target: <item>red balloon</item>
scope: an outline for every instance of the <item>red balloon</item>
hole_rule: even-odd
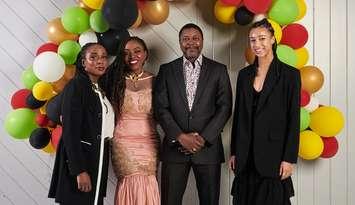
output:
[[[37,49],[36,56],[37,56],[41,53],[46,51],[50,51],[55,52],[57,53],[58,47],[58,45],[53,43],[46,43],[42,45]]]
[[[225,4],[223,5],[234,6],[238,6],[241,2],[241,0],[221,0],[221,3]]]
[[[139,7],[137,8],[141,10],[143,8],[146,1],[147,0],[137,0],[137,6]]]
[[[20,89],[13,94],[11,98],[11,105],[13,109],[21,108],[25,108],[28,107],[26,103],[26,98],[31,94],[31,90],[25,89]]]
[[[298,49],[304,46],[306,43],[308,39],[308,33],[306,29],[303,25],[295,23],[294,24],[290,24],[283,28],[282,31],[282,37],[280,43],[280,44],[284,44],[289,46],[293,48],[294,49]]]
[[[300,103],[302,107],[307,105],[310,101],[310,94],[306,91],[302,89],[301,92],[301,101]]]
[[[255,14],[266,13],[270,7],[272,2],[272,0],[243,0],[244,4],[247,9]]]
[[[46,115],[39,113],[37,113],[36,116],[35,120],[38,126],[39,125],[41,127],[46,127],[48,124],[49,120]]]
[[[52,144],[55,149],[57,149],[57,146],[61,137],[62,133],[62,128],[61,126],[57,126],[52,132],[51,141]]]
[[[322,137],[323,143],[324,143],[324,147],[323,151],[321,155],[322,158],[330,158],[334,156],[337,153],[338,149],[338,143],[336,137]]]

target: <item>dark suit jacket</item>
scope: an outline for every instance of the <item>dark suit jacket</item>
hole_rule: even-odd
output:
[[[91,82],[86,74],[78,73],[66,86],[63,92],[63,100],[61,106],[63,121],[63,132],[57,150],[56,157],[49,193],[49,198],[55,198],[57,202],[65,204],[76,204],[89,205],[94,203],[99,160],[101,125],[102,125],[101,112],[102,110],[99,98],[92,88]],[[84,194],[78,190],[77,185],[76,176],[85,170],[90,175],[92,186],[92,191]],[[102,174],[100,189],[100,196],[103,197],[106,193],[106,188],[108,168],[108,144],[106,143],[104,154]]]
[[[292,163],[296,163],[298,154],[299,140],[300,114],[300,75],[298,70],[281,62],[275,57],[271,64],[265,80],[254,117],[254,126],[252,126],[253,83],[256,72],[256,65],[251,65],[241,70],[238,75],[234,115],[232,131],[231,150],[231,154],[236,156],[236,173],[238,174],[245,166],[250,146],[249,147],[252,136],[252,127],[254,134],[254,143],[251,145],[254,151],[254,159],[256,168],[262,176],[276,177],[279,173],[279,169],[281,161],[286,161]]]
[[[163,128],[165,135],[163,142],[161,160],[169,162],[186,162],[191,159],[193,163],[206,164],[212,164],[224,162],[224,154],[221,136],[222,129],[229,118],[231,114],[232,104],[232,96],[230,82],[226,66],[205,57],[203,57],[200,75],[193,105],[191,111],[189,111],[186,93],[185,83],[183,71],[183,60],[182,57],[161,66],[155,84],[153,101],[155,115],[157,120]],[[198,152],[190,156],[187,156],[180,152],[173,143],[177,136],[183,133],[198,132],[206,141],[206,146]]]

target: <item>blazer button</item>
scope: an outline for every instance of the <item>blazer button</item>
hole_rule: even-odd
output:
[[[97,136],[97,139],[101,139],[101,135],[99,133]]]
[[[192,117],[191,115],[189,118],[190,120],[194,118]]]
[[[102,112],[98,113],[98,118],[101,119],[102,117],[102,113],[100,113]]]

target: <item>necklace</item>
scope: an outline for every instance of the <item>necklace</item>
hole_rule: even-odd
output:
[[[126,79],[128,79],[132,81],[135,88],[138,86],[136,84],[140,77],[141,79],[142,75],[143,77],[144,71],[143,69],[142,72],[139,74],[134,73],[134,72],[130,74],[129,73],[126,77]]]

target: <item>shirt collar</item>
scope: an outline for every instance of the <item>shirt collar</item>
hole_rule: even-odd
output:
[[[195,61],[195,63],[197,63],[200,68],[202,64],[202,60],[203,58],[201,53],[199,56]],[[184,55],[183,58],[183,65],[190,64],[192,64],[189,60],[188,61]]]

